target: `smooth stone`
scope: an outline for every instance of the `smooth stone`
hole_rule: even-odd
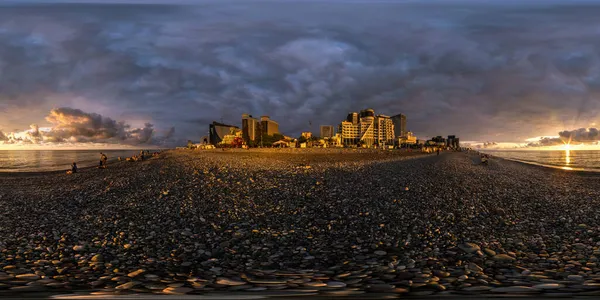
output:
[[[412,296],[428,296],[434,294],[434,291],[413,291],[415,292],[411,292],[407,295]]]
[[[463,291],[476,292],[488,291],[492,289],[491,287],[487,286],[471,286],[462,289]]]
[[[324,292],[325,295],[336,296],[348,296],[364,294],[366,292],[364,291],[355,290],[341,289],[343,290],[338,290],[328,291]]]
[[[331,282],[327,282],[327,287],[336,288],[341,288],[346,287],[346,283],[337,281],[329,281]]]
[[[303,284],[304,286],[315,287],[323,287],[327,286],[327,284],[322,282],[307,282]]]
[[[27,280],[31,281],[35,280],[39,280],[40,278],[41,277],[35,274],[20,274],[15,276],[16,279]]]
[[[238,286],[247,284],[247,282],[238,280],[231,279],[223,277],[219,277],[216,281],[217,284],[231,286]]]
[[[118,290],[127,290],[132,288],[138,285],[139,283],[140,282],[132,281],[120,285],[115,288]]]
[[[468,266],[469,269],[473,271],[482,272],[483,270],[483,268],[482,268],[478,265],[474,263],[469,263]]]
[[[163,290],[168,287],[167,286],[159,284],[145,284],[144,287],[150,290]]]
[[[450,276],[450,273],[448,272],[436,270],[432,272],[434,273],[433,274],[438,277],[443,278],[445,278]]]
[[[580,275],[568,275],[567,278],[568,280],[573,281],[584,281],[584,278]]]
[[[130,272],[127,276],[131,278],[134,278],[144,273],[146,271],[142,269],[139,269],[133,272]]]
[[[379,250],[374,252],[376,255],[383,256],[387,254],[387,252],[385,251]]]
[[[285,280],[278,280],[260,279],[255,279],[253,280],[249,280],[250,283],[257,284],[285,284],[288,282]]]
[[[468,253],[472,253],[476,252],[480,250],[480,246],[474,243],[462,243],[464,244],[459,244],[458,247],[462,250]]]
[[[162,293],[174,295],[181,295],[186,294],[190,292],[194,291],[194,289],[185,287],[168,287],[163,290],[162,289]]]
[[[73,247],[72,250],[75,251],[82,251],[86,248],[85,247],[81,245],[77,245]]]
[[[264,291],[268,289],[265,287],[252,287],[254,288],[246,289],[246,291],[256,292],[260,291]]]
[[[493,256],[492,257],[496,255],[497,253],[493,250],[488,248],[484,248],[483,252],[489,256]]]
[[[498,254],[491,258],[495,261],[502,262],[512,262],[516,260],[515,258],[510,256],[506,254]]]
[[[48,290],[43,286],[37,285],[26,285],[24,286],[20,286],[12,287],[8,290],[15,292],[40,292]]]
[[[534,285],[533,288],[543,290],[553,290],[563,288],[565,287],[565,285],[556,283],[544,283],[546,284],[542,284]]]
[[[541,291],[539,290],[531,287],[523,286],[511,286],[507,287],[500,287],[492,289],[491,292],[498,293],[538,293]]]
[[[389,291],[394,289],[395,287],[391,285],[387,284],[371,284],[373,285],[368,285],[367,288],[371,291],[380,292],[385,291]]]
[[[101,254],[98,254],[94,255],[91,259],[92,262],[102,262],[103,260],[103,256]]]

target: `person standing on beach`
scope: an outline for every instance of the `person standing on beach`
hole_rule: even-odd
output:
[[[105,154],[101,152],[100,155],[101,153],[101,167],[106,168],[107,166],[107,159],[108,159],[106,155]]]

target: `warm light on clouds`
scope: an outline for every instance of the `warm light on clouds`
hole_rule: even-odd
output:
[[[86,148],[93,147],[101,147],[106,148],[107,145],[114,145],[111,147],[122,148],[148,146],[160,147],[170,145],[174,142],[172,138],[175,131],[173,127],[162,136],[158,136],[152,124],[148,123],[142,128],[134,128],[124,122],[118,122],[108,117],[93,113],[87,113],[82,110],[64,107],[51,110],[46,119],[53,126],[41,128],[34,124],[30,126],[30,129],[18,132],[0,133],[0,144],[4,148],[29,147],[82,147]]]

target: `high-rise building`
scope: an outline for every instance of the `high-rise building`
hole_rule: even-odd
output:
[[[376,115],[375,138],[378,145],[393,145],[395,136],[394,131],[394,125],[390,117],[385,115]]]
[[[320,128],[320,138],[330,138],[334,136],[334,130],[333,126],[329,125],[321,125]]]
[[[458,149],[460,146],[459,142],[459,138],[458,138],[454,135],[449,135],[446,141],[446,146],[450,148]]]
[[[394,135],[397,137],[407,136],[406,135],[407,130],[406,125],[406,116],[402,114],[398,114],[396,115],[391,117],[394,127]]]
[[[375,115],[374,109],[366,109],[356,113],[349,113],[347,119],[339,124],[338,130],[341,136],[342,143],[345,145],[355,145],[360,144],[369,147],[376,145],[383,145],[388,144],[393,145],[394,141],[394,126],[390,117],[383,115]]]
[[[261,130],[263,134],[266,134],[271,136],[275,134],[279,134],[279,127],[278,123],[273,120],[271,120],[268,116],[264,115],[266,116],[261,116]]]
[[[236,131],[239,131],[239,127],[231,125],[228,125],[216,122],[213,122],[213,123],[209,125],[209,139],[211,144],[216,145],[222,142],[226,135],[235,135]]]
[[[242,114],[242,135],[245,142],[249,145],[258,140],[260,136],[260,123],[258,119],[252,117],[252,115],[246,114]]]

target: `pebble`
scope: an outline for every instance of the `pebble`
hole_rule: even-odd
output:
[[[126,290],[131,289],[136,286],[140,284],[141,283],[134,281],[130,281],[132,282],[129,282],[119,285],[115,287],[117,290]]]
[[[464,244],[459,244],[458,247],[462,250],[468,253],[473,253],[480,250],[480,246],[474,243],[462,243]]]
[[[553,290],[560,289],[565,287],[565,285],[556,283],[544,283],[546,284],[542,284],[534,285],[533,288],[543,290]]]
[[[145,272],[145,270],[141,269],[139,269],[133,272],[130,272],[130,273],[126,275],[131,278],[135,278],[135,277],[139,276]]]
[[[185,287],[166,287],[162,292],[166,294],[175,295],[181,295],[186,294],[190,292],[194,291],[194,289]]]
[[[16,275],[15,278],[18,279],[32,281],[37,280],[41,279],[39,278],[41,277],[35,274],[19,274],[21,275]]]
[[[573,281],[582,281],[585,279],[582,276],[578,275],[568,275],[567,278],[568,280]]]
[[[498,293],[514,293],[518,294],[527,293],[527,294],[534,293],[538,293],[541,291],[538,289],[526,286],[510,286],[508,287],[503,287],[495,288],[491,289],[491,292]]]
[[[328,281],[326,285],[331,288],[342,288],[346,287],[346,284],[344,282],[334,281]]]
[[[247,284],[247,283],[243,281],[221,277],[216,280],[217,285],[218,284],[230,286],[238,286]]]
[[[498,254],[494,256],[493,259],[494,260],[499,262],[508,263],[512,262],[516,260],[515,258],[510,256],[506,254]]]

